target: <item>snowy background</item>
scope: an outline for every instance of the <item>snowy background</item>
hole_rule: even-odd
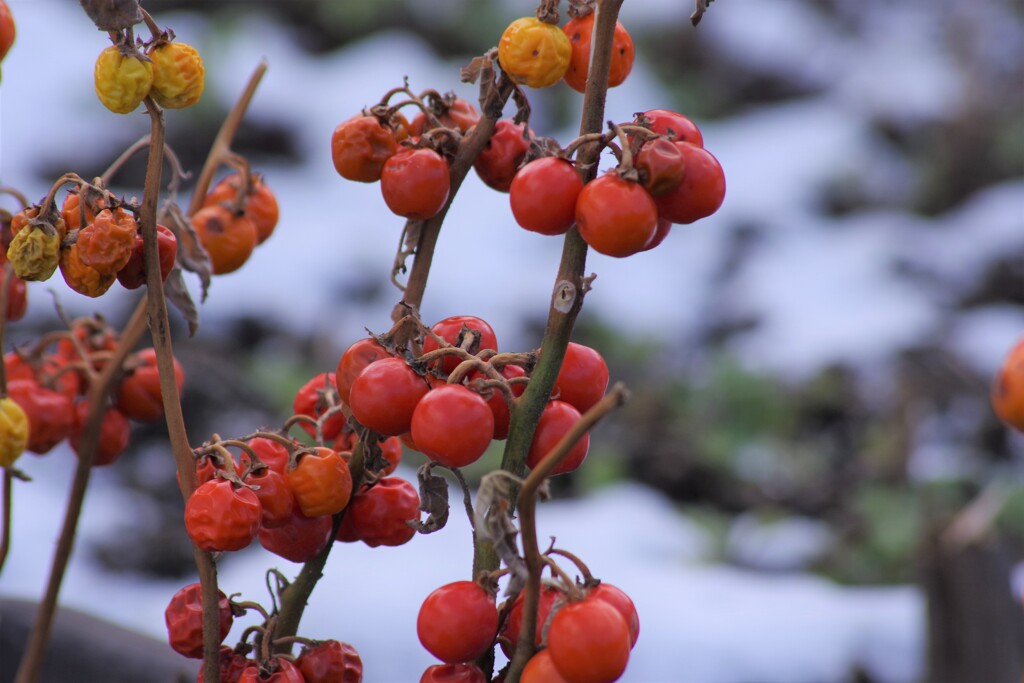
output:
[[[1006,303],[954,309],[990,261],[1024,250],[1024,169],[927,215],[911,205],[927,174],[878,134],[878,120],[896,122],[902,130],[925,129],[947,119],[987,85],[946,50],[950,11],[987,38],[971,44],[996,73],[1022,63],[1024,30],[1007,5],[996,2],[954,3],[871,3],[839,23],[808,2],[727,0],[713,5],[697,33],[702,46],[765,78],[784,77],[805,93],[696,121],[727,174],[728,194],[720,213],[693,226],[677,226],[661,248],[620,261],[591,253],[587,268],[598,275],[585,312],[661,345],[688,345],[710,318],[758,318],[757,327],[728,339],[726,348],[750,368],[801,379],[836,361],[851,364],[885,385],[888,363],[901,349],[937,339],[981,375],[990,375],[1024,328],[1024,308]],[[848,588],[799,570],[829,537],[821,525],[807,518],[764,532],[737,520],[728,537],[731,557],[753,566],[794,569],[772,573],[721,565],[710,536],[658,492],[623,482],[540,508],[541,531],[583,556],[598,575],[628,591],[640,609],[642,633],[624,680],[636,683],[840,683],[858,666],[880,683],[912,683],[923,673],[924,604],[915,587]],[[464,59],[443,59],[412,33],[385,28],[339,49],[311,57],[296,34],[257,12],[236,11],[209,22],[198,15],[165,13],[156,18],[202,52],[207,69],[206,112],[229,108],[260,57],[270,64],[248,116],[291,131],[299,163],[272,158],[255,162],[280,198],[282,220],[275,234],[242,270],[216,280],[201,311],[201,335],[216,333],[219,319],[248,313],[318,337],[339,352],[367,328],[386,328],[390,307],[379,300],[354,302],[343,294],[363,286],[384,288],[402,223],[385,209],[376,186],[342,182],[331,166],[328,142],[333,127],[408,76],[413,89],[436,87],[475,100],[475,91],[455,81]],[[117,118],[101,107],[91,90],[92,63],[106,42],[72,1],[8,0],[18,23],[18,41],[4,63],[0,107],[0,181],[39,199],[70,158],[82,163],[107,157],[149,131],[144,113]],[[449,529],[397,549],[336,548],[303,623],[302,634],[351,641],[363,655],[368,683],[414,681],[431,658],[416,642],[413,623],[418,603],[434,587],[466,575],[470,557],[467,522],[454,511]],[[525,321],[545,311],[555,273],[561,241],[518,230],[501,196],[470,175],[451,211],[439,243],[423,309],[425,320],[469,312],[488,319],[506,348],[530,348],[537,343]],[[12,551],[0,579],[0,594],[38,598],[50,545],[57,533],[74,457],[59,448],[45,458],[27,458],[20,463],[36,482],[16,487]],[[117,591],[100,591],[109,577],[86,552],[77,553],[66,578],[62,601],[163,638],[162,610],[181,582],[120,575]],[[625,122],[638,110],[675,106],[659,73],[668,67],[642,52],[627,83],[609,93],[606,118]],[[83,515],[80,548],[119,529],[136,500],[109,472],[97,470]],[[30,287],[29,323],[44,324],[54,316],[47,288],[74,314],[101,310],[115,317],[137,295],[115,288],[99,301],[84,300],[56,280]],[[691,6],[674,0],[626,1],[621,19],[635,33],[673,22],[676,42],[698,40],[686,21]],[[288,572],[288,563],[255,548],[221,561],[222,589],[262,601],[264,571],[275,562]],[[561,109],[578,107],[582,98],[536,94],[533,127],[566,143],[575,127]],[[718,277],[740,226],[757,227],[757,251],[729,278]],[[823,212],[820,196],[833,187],[850,188],[862,201],[854,211]],[[472,3],[446,2],[436,8],[441,18],[473,12]],[[945,460],[917,459],[919,477],[936,476]],[[504,21],[529,12],[523,2],[499,4]],[[187,120],[188,112],[168,112],[169,129]],[[1008,472],[1020,480],[1020,458]],[[8,343],[24,341],[13,326]]]

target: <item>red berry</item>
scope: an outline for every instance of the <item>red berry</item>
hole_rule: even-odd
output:
[[[431,654],[447,664],[473,661],[492,646],[498,627],[498,615],[492,595],[472,581],[457,581],[436,589],[424,601],[417,617],[417,633],[421,643]]]
[[[168,632],[169,643],[174,650],[186,657],[199,659],[203,657],[202,606],[202,592],[200,583],[192,583],[182,588],[173,595],[165,611],[165,620]],[[222,642],[227,636],[233,622],[233,615],[227,596],[218,590],[219,628],[219,638]]]
[[[412,436],[419,450],[433,460],[449,467],[463,467],[478,460],[491,442],[494,432],[494,419],[490,408],[481,395],[460,384],[449,384],[430,390],[418,403],[413,413],[411,425]]]

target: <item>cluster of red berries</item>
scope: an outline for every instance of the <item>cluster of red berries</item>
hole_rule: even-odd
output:
[[[386,439],[378,444],[381,465],[355,492],[349,464],[356,435],[350,431],[334,434],[323,430],[333,441],[332,446],[307,446],[271,432],[247,440],[239,463],[211,448],[202,449],[196,462],[199,485],[186,502],[185,523],[187,532],[199,548],[209,551],[230,551],[244,548],[257,539],[265,549],[293,562],[308,562],[332,540],[333,516],[343,510],[347,513],[333,540],[348,542],[362,541],[371,546],[406,544],[416,533],[407,522],[419,519],[419,495],[414,485],[398,477],[390,476],[401,457],[401,443],[396,439]]]
[[[623,127],[630,131],[624,137],[630,149],[628,157],[622,152],[619,166],[584,186],[574,162],[564,153],[536,158],[518,168],[508,189],[511,209],[516,222],[526,230],[546,235],[561,235],[574,225],[591,248],[605,255],[623,257],[652,249],[663,241],[673,223],[690,223],[713,214],[721,205],[725,192],[724,174],[716,158],[704,148],[702,135],[694,123],[683,115],[665,110],[652,110],[639,115],[633,123]]]
[[[529,354],[498,354],[498,340],[491,326],[479,317],[464,315],[448,317],[433,325],[423,337],[419,355],[392,348],[372,337],[357,341],[342,354],[336,373],[338,392],[359,424],[382,435],[398,436],[408,448],[421,452],[433,461],[449,467],[464,467],[478,460],[493,440],[507,438],[509,427],[509,402],[524,391],[537,356]],[[605,361],[595,349],[570,342],[553,394],[540,417],[526,463],[533,468],[590,407],[602,399],[610,377]],[[574,471],[585,460],[589,447],[589,436],[582,438],[554,473]]]
[[[623,257],[654,248],[664,240],[672,224],[689,224],[716,212],[725,198],[725,177],[720,163],[703,145],[703,136],[691,119],[672,111],[657,109],[638,114],[635,121],[622,125],[625,150],[618,150],[619,166],[585,185],[569,153],[537,138],[527,125],[507,118],[497,121],[490,139],[473,164],[481,181],[498,191],[507,192],[515,221],[524,229],[544,235],[561,235],[574,225],[591,248],[605,255]],[[399,112],[382,104],[337,126],[332,139],[332,157],[341,177],[366,182],[380,181],[385,202],[396,215],[422,221],[436,215],[449,199],[451,142],[479,122],[479,112],[465,101],[451,96],[437,100],[429,114],[421,112],[410,125]]]
[[[280,683],[361,683],[363,672],[362,661],[356,649],[350,644],[332,639],[319,641],[305,641],[299,656],[252,656],[253,647],[244,642],[235,648],[222,646],[220,652],[220,683],[254,683],[258,681]],[[182,588],[172,597],[165,611],[165,620],[170,646],[185,657],[201,659],[203,655],[201,586],[196,582]],[[236,614],[244,614],[251,605],[234,603],[220,591],[218,600],[219,616],[219,636],[222,643],[230,630]],[[205,676],[201,667],[197,680],[201,683]],[[259,628],[255,630],[265,634],[265,629]]]
[[[520,679],[524,683],[610,683],[619,678],[627,666],[630,653],[639,636],[639,618],[632,600],[620,589],[610,584],[592,580],[583,585],[564,590],[555,583],[545,585],[541,590],[533,646],[538,649],[527,664]],[[455,581],[432,591],[423,602],[417,618],[417,634],[423,647],[445,664],[427,668],[420,683],[438,683],[457,680],[469,683],[486,683],[487,679],[473,661],[498,644],[510,659],[514,654],[522,626],[524,596],[523,592],[498,607],[493,590],[473,581]]]
[[[392,212],[407,219],[425,220],[437,215],[447,202],[450,194],[450,164],[452,144],[478,122],[480,115],[471,104],[458,98],[437,96],[428,99],[430,106],[423,105],[423,110],[410,122],[397,110],[381,105],[368,112],[359,114],[339,124],[333,132],[331,143],[332,159],[336,170],[343,178],[368,183],[379,181],[383,198]]]
[[[91,382],[108,362],[118,343],[117,334],[99,318],[84,318],[74,322],[69,332],[48,337],[47,341],[28,351],[11,351],[4,356],[8,394],[25,412],[29,426],[28,451],[42,455],[67,438],[76,455],[80,454],[81,437],[89,409],[89,402],[86,397]],[[98,447],[93,465],[111,465],[127,447],[130,439],[130,421],[152,422],[160,419],[164,413],[154,348],[144,348],[128,356],[122,367],[122,375],[116,384],[109,403],[103,408]],[[183,371],[175,359],[175,378],[180,392],[184,380]]]

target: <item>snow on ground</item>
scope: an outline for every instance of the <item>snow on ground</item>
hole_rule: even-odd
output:
[[[822,96],[757,108],[727,120],[700,123],[707,147],[721,160],[729,181],[725,204],[715,216],[690,226],[676,226],[663,247],[622,260],[591,253],[587,268],[598,276],[585,311],[659,340],[686,338],[712,309],[734,308],[760,317],[766,324],[739,339],[733,349],[755,366],[799,375],[833,361],[869,362],[933,332],[939,310],[933,294],[892,272],[900,259],[949,277],[969,278],[986,258],[1018,243],[1023,189],[1019,182],[992,189],[936,222],[893,210],[831,219],[820,216],[816,202],[824,184],[846,178],[866,178],[883,190],[909,186],[913,177],[868,130],[863,103],[904,91],[902,71],[918,63],[902,61],[899,73],[847,60],[849,70]],[[231,38],[220,38],[191,15],[162,17],[203,51],[210,80],[205,97],[229,107],[261,56],[270,64],[249,114],[255,119],[282,122],[295,132],[306,164],[261,168],[277,192],[283,217],[277,232],[243,270],[216,279],[200,314],[209,326],[221,315],[268,314],[301,329],[327,331],[342,349],[367,327],[385,329],[389,307],[353,305],[336,294],[348,284],[371,281],[392,292],[386,278],[403,223],[387,211],[376,186],[342,181],[331,168],[328,140],[334,126],[408,76],[414,90],[434,86],[475,100],[474,88],[456,82],[457,62],[440,62],[417,38],[398,32],[377,33],[339,52],[314,59],[257,14],[240,17]],[[63,49],[38,54],[15,48],[7,58],[0,108],[0,179],[39,198],[47,188],[33,173],[35,154],[52,163],[70,144],[91,151],[109,143],[109,137],[87,132],[105,127],[126,143],[149,130],[144,115],[117,117],[104,110],[91,92],[91,63],[105,41],[79,13],[46,11],[56,0],[14,1],[22,35],[44,33]],[[492,192],[470,173],[442,231],[423,308],[427,320],[463,313],[480,314],[496,328],[505,348],[532,348],[539,340],[524,337],[522,318],[545,315],[562,241],[525,232],[514,224],[504,195]],[[774,44],[770,22],[748,21],[747,12],[776,13],[788,28],[787,40],[813,36],[820,19],[797,3],[780,1],[734,13],[713,8],[716,17],[701,28],[738,56]],[[666,105],[646,63],[639,61],[629,81],[609,93],[607,118],[627,121],[635,111]],[[709,277],[721,264],[732,227],[751,224],[766,235],[747,268],[723,291]],[[98,303],[70,293],[58,279],[47,283],[73,311],[111,310],[128,295],[116,287]],[[937,108],[953,85],[919,64],[916,83],[926,83]],[[908,9],[899,25],[912,28],[914,44],[934,38],[931,23]],[[39,120],[39,108],[21,106],[23,93],[33,92],[43,77],[51,119]],[[33,287],[30,315],[52,316],[49,298]],[[534,97],[535,121],[542,126],[549,103],[543,91]],[[540,130],[566,142],[573,132]],[[167,113],[169,127],[182,113]]]
[[[804,573],[771,575],[710,564],[704,560],[712,544],[705,532],[681,515],[661,495],[634,484],[618,484],[602,489],[586,499],[543,503],[538,509],[539,539],[556,536],[558,545],[581,555],[595,575],[628,591],[641,615],[641,634],[623,681],[635,683],[841,683],[855,664],[873,673],[881,683],[912,683],[922,670],[923,602],[914,588],[843,588]],[[354,643],[364,659],[366,683],[395,683],[413,681],[432,659],[417,642],[414,623],[420,602],[435,587],[468,577],[471,560],[470,528],[454,490],[450,525],[436,534],[418,537],[403,547],[371,549],[361,544],[336,545],[305,615],[300,634],[316,638],[337,638]],[[91,560],[86,544],[125,523],[126,511],[139,509],[104,469],[95,472],[80,524],[81,539],[68,570],[60,601],[159,638],[164,638],[163,611],[171,595],[188,581],[159,581],[112,575]],[[43,458],[25,456],[23,467],[36,481],[15,484],[13,543],[0,583],[0,594],[35,599],[42,595],[50,553],[62,519],[74,456],[62,446]],[[242,593],[242,598],[267,603],[264,574],[272,566],[292,576],[299,568],[256,547],[221,559],[219,584],[226,593]],[[236,639],[252,619],[238,619],[228,640]],[[412,478],[412,471],[400,470],[401,477]]]

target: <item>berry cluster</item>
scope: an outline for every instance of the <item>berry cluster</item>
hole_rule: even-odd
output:
[[[443,319],[424,332],[422,339],[412,338],[408,348],[393,345],[398,333],[382,340],[370,338],[357,341],[342,354],[336,374],[341,399],[349,405],[353,418],[361,425],[383,435],[400,436],[404,444],[443,466],[457,468],[477,462],[492,441],[508,437],[510,402],[525,391],[537,353],[498,353],[498,342],[492,327],[479,317],[462,315]],[[534,436],[527,464],[533,468],[591,406],[602,398],[609,382],[608,367],[597,350],[570,342],[552,397],[544,408]],[[570,472],[581,465],[589,449],[589,436],[583,436],[555,473]]]
[[[0,234],[7,245],[6,256],[18,278],[35,281],[48,280],[58,269],[70,289],[90,297],[101,297],[117,280],[127,289],[139,288],[145,281],[146,271],[143,259],[143,240],[137,217],[139,208],[136,204],[117,197],[103,187],[102,182],[87,183],[72,173],[59,180],[50,195],[42,203],[25,208],[13,216]],[[158,244],[161,278],[165,280],[174,266],[177,254],[177,237],[165,226],[158,226]],[[54,192],[67,182],[75,183],[58,212],[52,200]]]
[[[334,373],[322,373],[310,379],[294,396],[294,414],[279,432],[261,431],[234,441],[215,439],[195,450],[197,487],[188,499],[185,511],[185,528],[197,546],[208,551],[240,550],[257,539],[264,548],[295,563],[309,561],[333,539],[345,542],[363,541],[371,547],[404,545],[416,534],[411,522],[418,521],[420,498],[413,484],[391,475],[401,459],[402,445],[398,438],[367,434],[362,440],[347,420],[336,386]],[[312,446],[285,435],[296,424],[315,442]],[[242,451],[237,462],[226,448],[235,447]],[[338,527],[333,517],[344,510],[346,514]]]
[[[716,212],[725,198],[725,178],[720,163],[703,145],[703,134],[689,118],[670,110],[656,109],[637,114],[635,121],[612,126],[609,134],[581,137],[562,148],[553,140],[537,136],[527,123],[528,110],[522,107],[513,119],[500,119],[473,165],[481,181],[499,192],[508,192],[511,212],[520,227],[544,235],[562,235],[575,225],[590,248],[609,256],[624,257],[654,248],[664,240],[673,224],[689,224]],[[380,183],[383,197],[391,212],[410,220],[429,220],[438,214],[448,202],[451,190],[451,163],[464,139],[481,120],[476,108],[459,98],[430,91],[416,95],[406,86],[389,91],[378,104],[341,123],[332,134],[331,151],[336,170],[344,179]],[[512,22],[501,37],[496,59],[504,75],[520,86],[547,87],[563,80],[571,87],[582,91],[588,78],[594,20],[593,12],[580,11],[563,28],[530,16]],[[631,71],[634,51],[628,32],[618,23],[613,41],[608,86],[619,85]],[[615,152],[617,167],[584,184],[585,169],[572,157],[581,147],[594,144]],[[418,111],[410,124],[401,109],[411,106]],[[393,96],[404,93],[407,99],[391,104]]]
[[[159,106],[168,109],[181,109],[197,103],[203,93],[205,81],[205,69],[198,51],[190,45],[175,41],[172,33],[165,32],[147,44],[130,42],[130,35],[125,33],[117,43],[102,50],[96,61],[94,71],[94,85],[96,94],[102,104],[110,111],[121,114],[130,114],[150,95]]]
[[[219,683],[254,683],[258,681],[280,683],[361,683],[363,672],[362,660],[353,645],[332,639],[316,641],[293,637],[293,641],[303,643],[299,656],[272,654],[267,630],[268,622],[275,617],[255,602],[236,602],[219,591],[218,600],[218,619],[219,639],[222,643],[230,630],[236,616],[243,616],[251,610],[260,613],[264,618],[263,624],[249,628],[247,634],[235,648],[222,645],[219,659],[221,677]],[[185,657],[201,660],[203,653],[201,584],[193,583],[182,588],[174,594],[165,610],[165,619],[170,647]],[[250,634],[255,636],[256,644],[250,644],[247,639]],[[201,683],[205,679],[201,669],[196,679]]]
[[[28,430],[25,450],[38,455],[45,454],[66,439],[75,453],[81,455],[82,434],[90,408],[89,390],[111,358],[118,344],[117,334],[101,318],[83,318],[73,322],[70,331],[48,335],[31,349],[8,352],[4,357],[8,395],[23,411],[27,419]],[[123,362],[109,402],[102,409],[98,445],[93,464],[99,466],[111,465],[128,446],[130,438],[130,421],[151,422],[161,419],[164,413],[155,353],[152,348],[144,348],[129,355]],[[184,382],[184,371],[175,359],[175,380],[180,392]]]
[[[546,559],[558,577],[547,582],[540,591],[532,647],[534,652],[519,679],[525,683],[610,683],[619,678],[627,666],[630,652],[639,637],[639,617],[632,601],[620,588],[593,578],[579,559],[564,551],[551,550]],[[495,588],[488,581],[457,581],[441,586],[429,594],[421,605],[417,620],[417,634],[423,647],[445,664],[427,668],[420,683],[437,683],[452,680],[486,683],[487,678],[473,662],[498,644],[508,657],[512,658],[520,641],[523,624],[525,592],[518,592],[499,606],[495,602]],[[583,583],[571,582],[549,556],[556,553],[566,555],[578,564],[585,577]]]
[[[595,16],[589,7],[570,11],[573,16],[561,29],[552,21],[546,21],[536,17],[524,17],[511,22],[501,36],[498,45],[498,59],[501,67],[516,83],[533,88],[546,88],[563,80],[567,85],[578,92],[584,92],[589,74]],[[634,62],[635,52],[632,38],[620,22],[616,23],[610,58],[608,88],[620,85],[630,73]]]

